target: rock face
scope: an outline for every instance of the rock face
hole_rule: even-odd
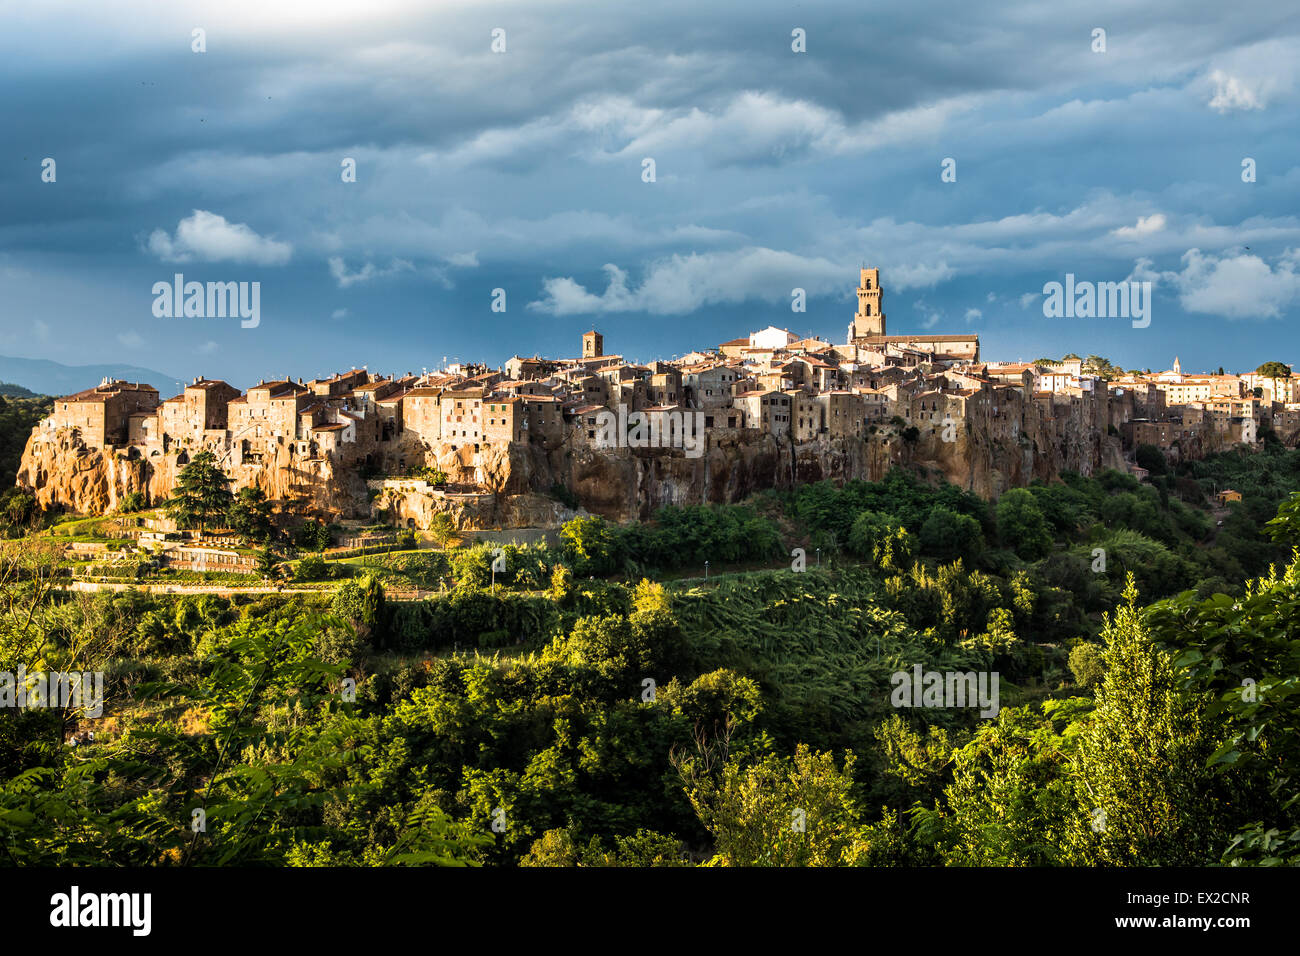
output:
[[[413,450],[413,457],[446,472],[452,487],[473,487],[475,494],[442,494],[418,481],[364,482],[355,467],[337,468],[331,458],[308,461],[291,458],[287,448],[279,448],[260,464],[222,465],[235,488],[258,487],[285,512],[331,518],[368,518],[382,511],[401,525],[425,530],[436,513],[447,512],[461,529],[554,527],[576,514],[549,494],[558,484],[572,491],[585,511],[617,520],[646,519],[660,506],[737,502],[758,491],[824,480],[882,479],[892,467],[903,467],[947,481],[988,499],[1036,479],[1051,480],[1067,469],[1089,474],[1106,467],[1124,468],[1119,440],[1082,421],[1044,421],[1029,408],[1027,414],[958,423],[954,429],[919,422],[914,433],[884,426],[863,439],[824,437],[798,444],[754,431],[710,436],[703,456],[688,459],[681,449],[597,449],[569,442],[550,449],[534,444],[487,444],[480,453],[443,445]],[[130,492],[142,492],[150,503],[167,498],[186,459],[173,454],[141,458],[138,451],[88,447],[73,430],[35,431],[25,447],[17,483],[32,490],[42,505],[63,507],[82,514],[105,514]]]
[[[62,507],[81,514],[101,514],[111,510],[127,495],[138,491],[151,503],[167,498],[188,458],[170,454],[143,458],[135,452],[88,446],[73,428],[33,433],[26,445],[17,476],[17,484],[32,491],[43,507]],[[366,486],[354,469],[337,473],[330,459],[307,462],[289,460],[288,448],[281,448],[259,465],[220,465],[232,481],[230,488],[257,487],[286,511],[302,514],[337,515],[354,514],[366,508]]]
[[[995,498],[1009,488],[1025,485],[1037,477],[1049,481],[1066,469],[1088,474],[1106,467],[1125,468],[1118,438],[1095,436],[1093,441],[1068,442],[1063,448],[1035,444],[1035,439],[1023,435],[1011,439],[958,430],[955,441],[943,442],[940,429],[924,430],[914,443],[892,432],[864,440],[841,438],[794,444],[766,436],[711,445],[702,457],[688,460],[679,451],[651,449],[572,452],[552,461],[544,479],[569,486],[587,510],[618,520],[647,519],[659,506],[737,502],[758,491],[820,481],[880,480],[895,466],[942,478],[981,497]]]

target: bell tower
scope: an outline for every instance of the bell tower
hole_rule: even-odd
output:
[[[858,308],[850,327],[850,339],[856,339],[860,337],[886,334],[886,322],[882,307],[882,291],[880,287],[879,268],[861,268],[860,284],[857,290]]]

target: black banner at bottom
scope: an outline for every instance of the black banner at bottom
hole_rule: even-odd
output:
[[[955,933],[1042,931],[1084,939],[1135,934],[1185,940],[1190,933],[1224,944],[1261,930],[1275,933],[1292,926],[1300,871],[1289,869],[1086,870],[1082,869],[693,869],[168,869],[148,870],[68,869],[0,869],[0,890],[8,938],[91,936],[126,944],[214,942],[345,944],[350,937],[362,942],[382,928],[456,919],[487,941],[518,939],[536,945],[540,930],[569,926],[590,940],[656,939],[676,925],[694,937],[716,933],[734,944],[751,936],[763,940],[782,921],[798,932],[831,940],[850,919],[860,933],[908,926]]]

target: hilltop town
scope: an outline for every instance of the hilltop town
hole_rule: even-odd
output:
[[[281,376],[241,391],[223,381],[197,378],[165,401],[153,385],[112,380],[62,398],[30,435],[17,479],[44,504],[91,515],[108,512],[133,491],[152,501],[166,499],[180,470],[199,450],[211,450],[235,487],[258,486],[287,513],[365,519],[379,510],[407,527],[422,528],[440,510],[467,527],[553,526],[579,507],[615,518],[643,517],[662,504],[735,501],[759,489],[822,479],[879,478],[892,467],[909,467],[990,497],[1034,479],[1112,467],[1140,475],[1133,451],[1144,444],[1187,459],[1236,445],[1254,446],[1267,428],[1288,442],[1300,432],[1296,380],[1248,374],[1185,374],[1175,358],[1172,369],[1151,375],[1085,368],[1082,358],[1020,363],[983,361],[977,335],[887,334],[879,269],[863,267],[846,343],[837,345],[772,326],[668,362],[634,364],[606,351],[600,331],[588,331],[575,358],[513,357],[496,371],[481,365],[457,365],[428,374],[374,375],[363,367],[308,381]],[[598,423],[613,413],[640,413],[652,426],[689,412],[702,424],[703,448],[697,459],[673,447],[623,447],[600,439]]]

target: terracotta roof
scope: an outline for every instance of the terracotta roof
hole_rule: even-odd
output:
[[[135,383],[129,383],[118,380],[103,386],[86,389],[74,394],[58,398],[57,401],[70,402],[102,402],[122,391],[147,391],[158,392],[152,386]]]
[[[884,344],[914,342],[954,342],[977,341],[979,335],[953,334],[923,335],[918,334],[916,335],[872,335],[860,337],[861,341]]]
[[[992,375],[1001,374],[1023,374],[1024,371],[1036,369],[1035,365],[1031,363],[1006,363],[997,365],[988,365],[984,367],[984,374]]]

